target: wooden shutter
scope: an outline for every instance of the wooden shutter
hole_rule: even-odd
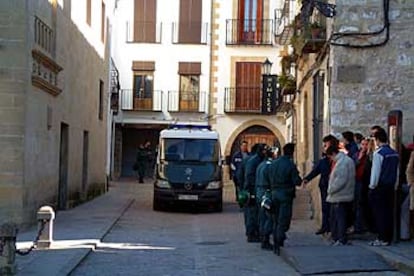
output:
[[[157,0],[135,0],[134,7],[134,42],[147,42],[152,43],[156,42],[156,6]]]
[[[237,23],[238,35],[238,42],[242,42],[243,41],[243,37],[244,21],[245,20],[244,16],[245,0],[239,0],[238,5],[238,19]]]
[[[245,110],[256,111],[260,111],[261,101],[261,62],[236,62],[236,109],[241,111]]]
[[[178,73],[181,75],[185,75],[183,74],[190,75],[201,75],[201,62],[179,62],[179,66]]]
[[[179,31],[179,43],[201,43],[202,13],[202,0],[180,0]]]

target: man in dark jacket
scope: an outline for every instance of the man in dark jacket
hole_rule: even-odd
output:
[[[244,209],[245,215],[245,223],[247,239],[248,242],[259,242],[260,240],[259,236],[258,215],[258,209],[256,203],[256,170],[260,163],[264,160],[265,150],[265,144],[258,144],[253,147],[256,151],[256,152],[253,156],[247,159],[244,170],[244,174],[243,189],[249,192],[250,198],[247,205]]]
[[[247,141],[243,140],[240,144],[240,150],[234,153],[231,159],[231,163],[230,165],[232,178],[234,183],[236,200],[238,199],[238,192],[242,187],[240,186],[241,180],[239,180],[238,176],[240,171],[243,160],[249,158],[248,145]]]
[[[134,167],[137,171],[139,183],[144,183],[145,171],[146,173],[148,158],[148,151],[144,144],[140,144],[138,150],[137,149],[136,161]]]
[[[295,195],[296,186],[300,186],[302,181],[296,166],[293,161],[294,148],[294,144],[288,143],[283,148],[283,156],[273,161],[271,165],[268,166],[264,173],[264,177],[265,187],[271,188],[273,208],[273,227],[274,251],[278,256],[280,253],[280,247],[284,245],[284,240],[287,238],[285,233],[289,230],[292,214],[292,206]]]
[[[322,157],[318,162],[310,173],[304,177],[304,184],[306,184],[319,175],[320,175],[319,186],[321,199],[322,219],[322,224],[320,228],[314,233],[317,235],[324,234],[330,231],[330,204],[326,201],[328,185],[329,181],[329,176],[331,172],[331,160],[326,157],[325,153],[326,149],[332,145],[338,145],[339,141],[332,135],[328,135],[323,138],[323,149],[324,153]]]

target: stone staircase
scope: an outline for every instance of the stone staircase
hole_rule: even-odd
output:
[[[313,214],[312,201],[311,196],[309,191],[305,189],[297,189],[296,192],[296,198],[294,199],[293,206],[293,214],[292,219],[297,220],[306,220],[313,219]]]

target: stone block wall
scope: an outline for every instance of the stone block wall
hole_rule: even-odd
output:
[[[331,97],[329,104],[331,121],[330,122],[332,132],[339,133],[345,130],[359,131],[366,135],[370,126],[376,124],[386,127],[387,115],[390,110],[397,109],[403,111],[403,143],[412,142],[414,131],[414,37],[412,34],[414,21],[414,2],[406,0],[389,0],[389,39],[387,40],[386,30],[378,35],[350,36],[340,38],[335,42],[359,46],[371,44],[385,44],[374,47],[355,48],[336,46],[331,46],[331,64],[332,68]],[[372,0],[358,1],[342,0],[336,1],[338,14],[335,18],[335,32],[370,32],[382,29],[384,22],[383,0]]]
[[[27,80],[26,67],[27,56],[21,54],[22,50],[25,49],[26,37],[26,26],[25,22],[26,14],[25,1],[21,0],[7,0],[0,2],[0,221],[16,221],[21,222],[22,197],[21,196],[23,188],[23,172],[24,154],[23,150],[24,138],[25,93]]]
[[[96,22],[87,27],[85,22],[74,22],[70,8],[79,7],[80,1],[61,1],[53,7],[51,1],[5,0],[0,2],[0,221],[11,220],[19,225],[33,222],[38,208],[46,204],[57,207],[59,184],[61,123],[65,123],[69,126],[67,200],[66,207],[70,207],[85,199],[105,191],[106,183],[107,115],[107,107],[109,76],[109,67],[108,44],[101,41],[100,27]],[[35,42],[34,25],[37,17],[55,33],[56,50],[43,52],[48,58],[64,69],[58,74],[57,86],[62,91],[56,95],[32,84],[32,75],[36,68],[33,64],[32,49],[42,51]],[[82,188],[83,170],[83,139],[84,131],[88,132],[89,138],[86,186]],[[102,98],[103,116],[99,119],[100,85],[102,80]],[[94,7],[95,18],[100,20],[100,15]]]

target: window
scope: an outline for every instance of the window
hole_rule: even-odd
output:
[[[179,109],[182,111],[199,111],[200,82],[201,68],[201,62],[179,62],[179,86],[180,84],[179,93]]]
[[[219,145],[217,140],[209,139],[199,139],[177,138],[168,138],[162,140],[162,149],[166,149],[161,152],[161,159],[168,161],[207,161],[218,162],[220,153]]]
[[[153,110],[153,79],[155,68],[155,62],[151,61],[132,61],[133,79],[133,108],[140,110]]]
[[[102,9],[101,14],[101,41],[104,42],[105,40],[105,29],[106,31],[105,24],[105,20],[106,22],[105,16],[106,18],[105,11],[105,5],[102,1],[101,6]]]
[[[180,0],[179,31],[179,43],[201,43],[202,15],[202,0]]]
[[[262,27],[263,11],[263,0],[239,0],[239,24],[238,28],[239,30],[238,36],[239,34],[239,41],[248,42],[260,42],[261,40]]]
[[[135,0],[134,9],[134,42],[141,42],[156,43],[156,8],[157,0]]]
[[[91,1],[93,0],[86,0],[86,21],[89,26],[91,26],[91,13],[92,12],[91,5]]]
[[[134,97],[141,99],[151,99],[152,97],[153,85],[153,72],[148,72],[134,71],[133,82]]]
[[[99,82],[99,101],[98,114],[98,118],[99,120],[103,120],[104,102],[104,83],[101,79]]]

